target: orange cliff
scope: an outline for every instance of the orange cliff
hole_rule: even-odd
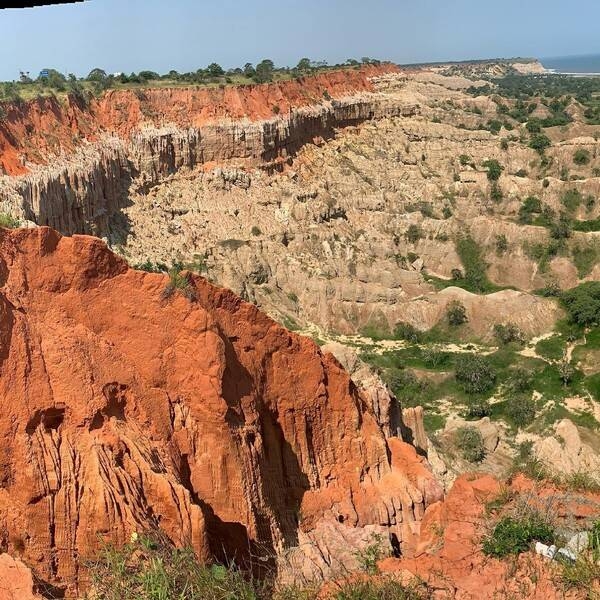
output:
[[[277,555],[295,550],[294,565],[301,564],[301,539],[308,539],[316,555],[321,544],[330,550],[337,535],[347,551],[353,532],[383,530],[407,549],[413,548],[425,508],[440,499],[442,492],[414,447],[394,437],[387,440],[366,399],[332,355],[324,353],[309,339],[289,332],[240,298],[191,274],[185,294],[164,295],[169,277],[132,270],[99,240],[85,236],[62,237],[51,228],[0,230],[0,548],[32,567],[38,578],[71,593],[85,580],[84,561],[95,553],[102,539],[123,543],[133,532],[159,527],[177,544],[191,544],[200,558],[218,557],[223,552],[242,561],[248,551]]]
[[[59,155],[72,153],[83,140],[95,141],[104,133],[116,134],[125,138],[143,125],[161,126],[166,124],[184,128],[199,127],[225,119],[247,119],[254,121],[272,118],[277,114],[287,114],[290,110],[321,103],[326,95],[337,98],[374,90],[370,78],[399,70],[396,66],[389,64],[353,69],[342,69],[277,83],[217,88],[187,88],[120,90],[107,91],[100,99],[91,101],[89,106],[71,95],[63,104],[53,97],[39,98],[28,102],[4,103],[2,107],[3,116],[0,120],[0,173],[19,175],[28,172],[27,163],[42,164]]]

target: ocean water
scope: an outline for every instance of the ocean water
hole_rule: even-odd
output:
[[[562,57],[546,58],[541,59],[541,62],[545,68],[552,70],[558,73],[577,74],[595,74],[600,75],[600,53],[593,55],[569,56]]]

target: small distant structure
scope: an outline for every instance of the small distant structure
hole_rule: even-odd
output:
[[[44,69],[40,71],[39,77],[42,78],[48,78],[49,76],[49,71],[48,69]]]
[[[116,72],[111,75],[116,78],[122,76],[123,73],[121,72]]]

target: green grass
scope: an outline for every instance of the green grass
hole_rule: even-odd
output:
[[[536,345],[535,349],[537,354],[550,360],[560,360],[563,356],[563,354],[566,346],[563,337],[558,335],[553,335],[553,336],[539,341]]]
[[[484,259],[482,250],[471,236],[465,236],[459,238],[456,242],[456,250],[461,260],[464,270],[464,275],[462,280],[454,281],[455,285],[461,284],[463,288],[474,293],[489,293],[500,290],[499,287],[491,283],[487,277],[487,264]]]
[[[600,218],[597,219],[580,221],[573,221],[572,226],[573,230],[577,231],[586,232],[595,232],[600,231]]]
[[[0,228],[10,228],[8,229],[18,228],[20,225],[20,221],[9,214],[5,213],[0,213]]]
[[[207,600],[257,600],[263,593],[260,582],[248,581],[241,572],[233,567],[227,567],[220,565],[207,565],[199,563],[191,549],[175,549],[164,535],[159,532],[152,532],[135,538],[120,549],[110,545],[104,546],[97,557],[88,565],[96,600],[196,600],[200,598]]]
[[[424,584],[417,582],[406,585],[394,578],[389,576],[382,576],[376,579],[366,580],[352,580],[342,583],[339,590],[329,600],[426,600],[431,597],[431,593]]]
[[[597,243],[589,242],[585,244],[577,244],[573,246],[572,253],[573,263],[577,269],[579,278],[581,279],[589,275],[593,268],[600,261],[600,248]]]
[[[589,392],[596,401],[600,401],[600,373],[597,373],[588,377],[584,381],[584,386]]]
[[[496,524],[491,534],[483,543],[483,551],[486,555],[498,558],[519,554],[528,551],[533,541],[549,544],[554,542],[555,534],[553,526],[549,523],[539,514],[533,513],[519,517],[505,516]]]

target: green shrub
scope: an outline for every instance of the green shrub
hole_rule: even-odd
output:
[[[496,182],[500,177],[504,169],[496,159],[490,159],[483,162],[481,165],[487,169],[487,176],[488,180],[492,182]]]
[[[465,270],[464,278],[469,290],[478,293],[490,291],[494,288],[487,279],[487,264],[484,259],[481,250],[475,241],[471,236],[463,236],[458,239],[456,243],[456,249]]]
[[[485,457],[485,450],[483,438],[479,430],[473,427],[464,426],[457,429],[455,433],[454,440],[455,445],[460,451],[464,459],[472,463],[481,462]]]
[[[540,199],[534,196],[528,196],[524,201],[519,210],[519,220],[521,223],[530,224],[532,220],[532,214],[540,214],[542,211],[542,205]]]
[[[529,147],[541,154],[549,147],[551,146],[551,141],[546,135],[541,133],[538,133],[531,136],[529,143]]]
[[[506,387],[508,391],[514,394],[519,394],[531,390],[533,386],[533,377],[530,371],[521,367],[517,367],[509,372],[506,383]]]
[[[496,251],[497,255],[503,255],[508,249],[508,242],[507,238],[505,234],[496,235]]]
[[[467,407],[466,416],[467,419],[481,419],[487,416],[491,416],[492,412],[492,408],[488,399],[475,397],[469,399],[467,403]]]
[[[495,386],[496,380],[496,373],[486,357],[465,353],[458,356],[456,360],[455,378],[461,385],[465,392],[472,394],[486,392],[490,390]]]
[[[424,395],[430,393],[430,384],[428,380],[424,379],[419,379],[412,370],[406,369],[389,369],[385,374],[385,379],[394,394],[401,403],[406,406],[415,406],[423,403],[424,399]]]
[[[596,326],[600,324],[600,282],[593,281],[583,283],[573,289],[563,292],[561,298],[572,322],[584,326]]]
[[[589,164],[590,160],[590,152],[585,149],[581,148],[576,150],[573,156],[573,162],[576,164],[581,166]]]
[[[561,202],[565,207],[567,211],[571,213],[576,211],[582,203],[583,199],[582,195],[577,189],[573,188],[564,192],[560,198]]]
[[[182,265],[175,265],[168,271],[169,281],[162,292],[161,297],[164,300],[168,299],[173,296],[176,292],[180,292],[185,297],[192,302],[197,300],[196,291],[188,274],[183,275],[182,271],[183,269]]]
[[[590,243],[580,245],[576,244],[572,249],[573,262],[577,269],[579,278],[583,278],[589,275],[595,265],[597,264],[600,257],[600,249],[598,244]]]
[[[395,327],[393,333],[394,337],[398,339],[405,340],[410,342],[416,344],[420,343],[422,339],[422,335],[420,331],[412,325],[408,323],[404,322],[398,322]]]
[[[510,322],[506,324],[494,324],[494,335],[496,339],[500,344],[505,345],[512,343],[524,344],[525,340],[524,332],[515,324]]]
[[[435,369],[447,364],[450,362],[451,354],[447,352],[430,348],[423,349],[423,361],[426,367],[433,369]]]
[[[533,117],[528,120],[525,126],[529,133],[531,134],[535,134],[540,133],[542,128],[540,119]]]
[[[145,262],[135,265],[134,269],[141,270],[146,272],[155,273],[168,273],[168,268],[162,263],[154,263],[148,259]]]
[[[560,579],[563,585],[567,589],[578,589],[586,594],[585,599],[593,600],[595,596],[587,594],[591,592],[596,582],[600,581],[600,567],[599,556],[592,551],[580,553],[575,562],[567,561],[561,562],[560,569]]]
[[[454,300],[448,304],[446,311],[448,322],[451,326],[459,326],[467,322],[468,319],[465,306],[458,300]]]
[[[413,244],[417,242],[424,237],[423,231],[419,226],[415,224],[411,224],[408,228],[406,233],[406,237],[409,242]]]
[[[502,122],[499,121],[495,119],[494,119],[487,121],[487,129],[496,136],[500,131],[502,127]]]
[[[507,415],[517,427],[525,427],[531,424],[535,418],[536,414],[535,404],[528,398],[516,395],[512,395],[506,402],[505,410]]]
[[[490,197],[492,201],[496,202],[500,202],[503,198],[503,194],[502,190],[498,184],[496,183],[498,182],[493,182],[491,188],[490,193]]]
[[[483,551],[486,555],[501,558],[512,554],[514,555],[528,551],[532,542],[537,541],[547,544],[553,543],[555,538],[554,528],[539,515],[533,513],[526,516],[518,517],[505,516],[497,523],[491,535],[483,542]]]
[[[355,552],[354,554],[361,569],[365,572],[371,575],[375,575],[379,573],[378,562],[389,555],[385,548],[383,536],[380,534],[373,534],[369,544],[364,548]]]
[[[251,230],[251,234],[254,236],[258,236],[262,234],[262,232],[261,230],[257,225],[253,226]]]
[[[5,213],[0,213],[0,228],[6,228],[11,229],[20,227],[20,220],[16,219],[9,214]]]
[[[466,166],[470,164],[471,164],[472,160],[471,159],[468,155],[464,154],[461,154],[459,157],[459,161],[462,166]]]
[[[558,221],[551,224],[550,229],[550,235],[552,239],[559,240],[563,240],[567,239],[571,237],[571,224],[569,219],[565,215],[561,215]]]
[[[587,232],[595,232],[600,231],[600,218],[590,220],[582,221],[575,221],[572,226],[574,230],[578,231]]]

